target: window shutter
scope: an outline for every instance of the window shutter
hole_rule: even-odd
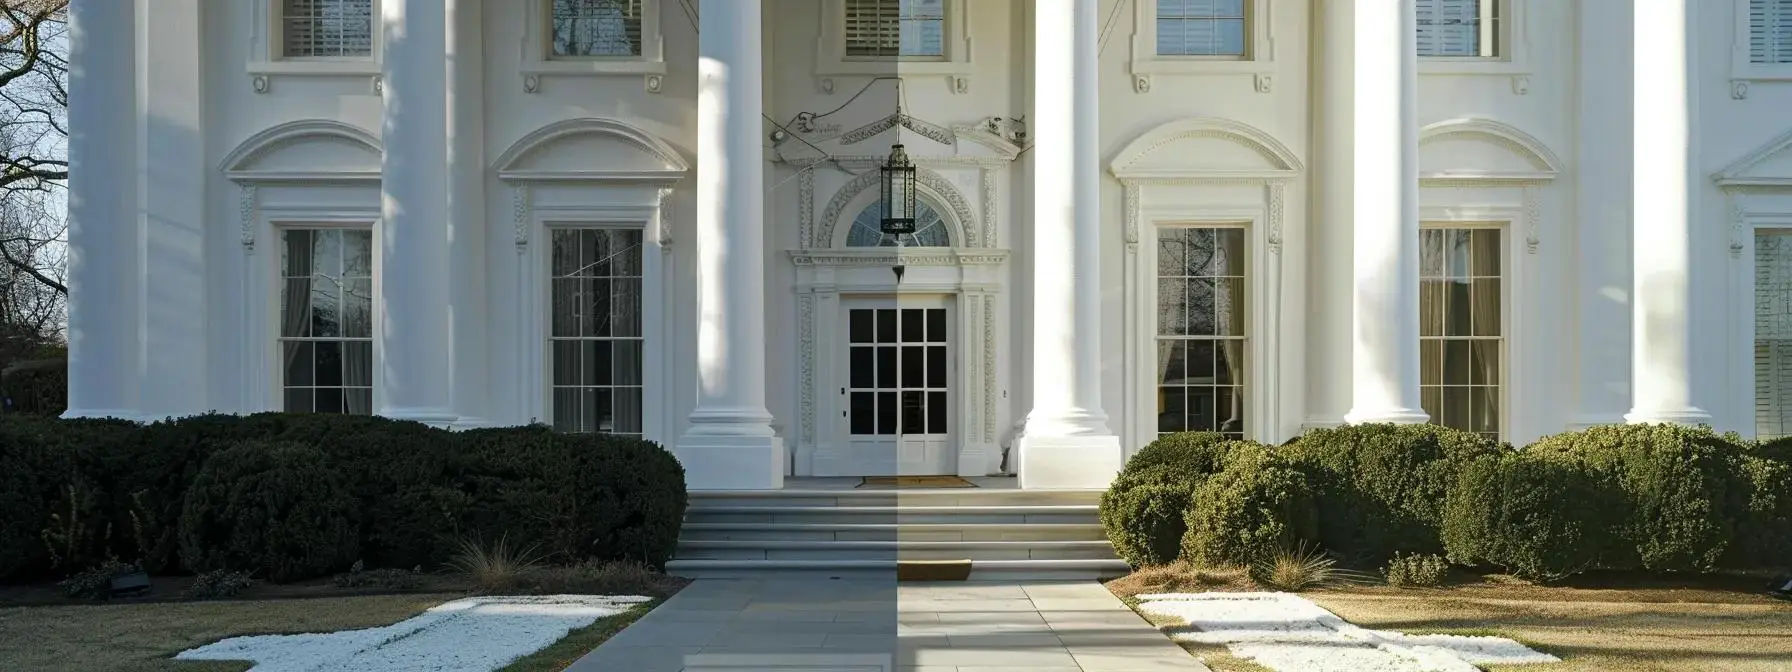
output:
[[[1245,0],[1157,0],[1156,13],[1157,51],[1158,55],[1181,56],[1242,56],[1246,53],[1245,44],[1246,27]]]
[[[1750,62],[1757,64],[1792,64],[1792,0],[1749,0],[1749,28]]]
[[[372,54],[372,0],[282,0],[281,13],[283,55],[287,57],[366,57]]]
[[[845,54],[852,57],[903,56],[944,56],[944,0],[845,0]]]
[[[1480,0],[1417,0],[1418,52],[1419,56],[1448,57],[1472,57],[1481,55],[1480,34]]]

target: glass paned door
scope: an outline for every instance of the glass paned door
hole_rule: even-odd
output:
[[[859,475],[909,475],[954,473],[953,418],[951,312],[943,299],[903,298],[900,304],[893,300],[849,302],[845,307],[845,380],[842,390],[849,462]]]

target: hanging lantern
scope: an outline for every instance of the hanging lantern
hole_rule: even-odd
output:
[[[916,169],[907,156],[903,145],[895,144],[888,160],[882,170],[882,205],[881,232],[888,235],[903,235],[914,234],[916,230]]]

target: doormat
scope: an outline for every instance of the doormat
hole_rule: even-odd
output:
[[[899,561],[897,565],[897,581],[902,582],[967,581],[972,569],[972,562],[967,559],[962,560]]]
[[[958,476],[878,476],[876,477],[864,477],[859,487],[930,488],[974,488],[978,486]]]

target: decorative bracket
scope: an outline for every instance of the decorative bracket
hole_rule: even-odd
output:
[[[529,220],[529,214],[531,207],[531,194],[529,185],[517,185],[512,187],[514,239],[516,250],[519,255],[527,253],[530,229]]]
[[[258,191],[256,185],[241,185],[239,192],[239,202],[240,212],[239,227],[240,241],[246,255],[253,255],[255,251],[256,239],[255,214],[257,209]]]

